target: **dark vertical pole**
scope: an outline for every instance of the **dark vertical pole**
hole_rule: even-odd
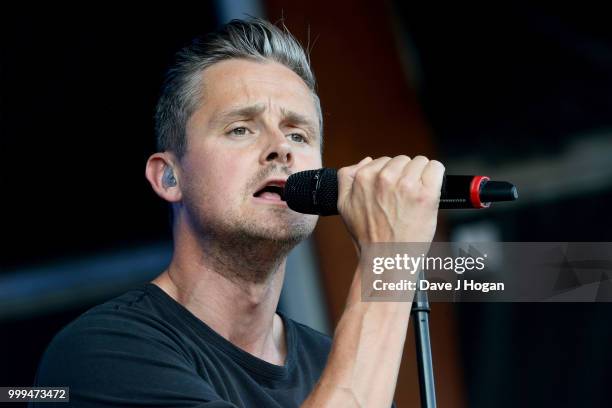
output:
[[[429,317],[430,309],[427,294],[427,292],[418,290],[415,295],[414,302],[412,308],[413,322],[415,329],[415,337],[418,369],[421,406],[423,408],[435,408],[436,404],[435,387],[431,348],[429,329]]]

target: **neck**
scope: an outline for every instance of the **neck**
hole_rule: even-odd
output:
[[[157,285],[215,331],[238,347],[272,364],[283,365],[286,353],[286,346],[282,321],[276,311],[284,277],[287,250],[264,240],[254,240],[247,245],[243,238],[238,246],[226,240],[212,239],[194,239],[194,234],[179,234],[175,233],[174,256],[168,269],[152,282]]]

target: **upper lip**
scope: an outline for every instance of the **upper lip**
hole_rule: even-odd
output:
[[[268,186],[275,186],[284,189],[286,182],[287,178],[270,178],[262,183],[255,191],[254,194],[256,194],[263,189]]]

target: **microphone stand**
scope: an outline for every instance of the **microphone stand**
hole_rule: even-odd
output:
[[[436,404],[434,378],[431,348],[429,330],[429,318],[430,308],[426,291],[416,290],[411,312],[413,316],[415,331],[415,341],[416,345],[421,405],[422,408],[435,408]]]

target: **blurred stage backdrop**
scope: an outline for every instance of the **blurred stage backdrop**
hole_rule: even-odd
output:
[[[0,277],[0,386],[31,385],[40,356],[56,332],[87,309],[155,277],[169,261],[171,244],[166,205],[151,191],[144,177],[145,160],[154,150],[153,109],[164,72],[174,52],[193,37],[246,13],[275,21],[281,18],[303,44],[308,44],[324,110],[326,167],[342,167],[369,155],[425,154],[445,163],[448,174],[484,174],[517,184],[521,200],[484,211],[454,210],[441,213],[437,241],[612,241],[612,34],[607,13],[600,10],[551,11],[525,7],[490,10],[461,8],[426,10],[402,1],[221,1],[139,8],[28,9],[5,14],[2,50],[2,261]],[[610,405],[609,381],[612,377],[612,308],[610,304],[434,304],[430,320],[439,407],[599,407]],[[353,248],[339,218],[322,219],[312,239],[292,253],[280,307],[295,318],[330,334],[342,311],[355,263]],[[395,397],[399,407],[417,406],[419,399],[413,335],[410,331]]]

